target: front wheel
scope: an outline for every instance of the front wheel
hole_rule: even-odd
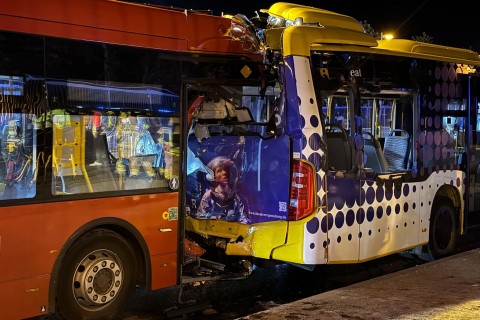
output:
[[[56,295],[56,316],[61,319],[87,319],[91,320],[102,319],[115,319],[128,303],[134,288],[136,270],[132,246],[122,237],[117,233],[104,229],[98,229],[90,232],[78,239],[67,252],[59,272],[58,283]]]
[[[432,258],[435,259],[441,258],[449,255],[453,253],[455,248],[457,237],[457,220],[455,212],[450,199],[442,197],[435,201],[433,208],[430,222],[429,245],[429,252]]]

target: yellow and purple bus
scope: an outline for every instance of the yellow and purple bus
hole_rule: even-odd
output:
[[[241,14],[220,16],[195,11],[106,0],[54,0],[46,2],[0,0],[0,305],[4,319],[18,319],[50,314],[67,319],[114,319],[122,311],[135,287],[155,290],[192,281],[251,274],[253,265],[265,262],[290,263],[308,268],[326,264],[357,263],[408,250],[428,260],[443,257],[454,252],[457,238],[480,222],[479,114],[480,107],[479,54],[470,50],[399,39],[377,40],[365,33],[361,24],[352,17],[312,7],[279,2],[250,19]]]
[[[197,109],[186,144],[194,155],[186,162],[211,169],[192,173],[187,186],[187,230],[200,237],[206,245],[216,246],[227,255],[254,257],[256,262],[269,261],[287,262],[306,267],[327,264],[357,263],[408,250],[428,260],[453,254],[458,237],[480,222],[480,136],[479,113],[480,107],[479,54],[470,50],[401,39],[377,40],[366,33],[360,23],[352,17],[312,7],[280,2],[265,10],[259,34],[265,47],[272,85],[267,90],[263,104],[239,96],[249,88],[223,90],[239,94],[237,101],[232,94],[219,104]],[[224,175],[218,167],[218,156],[235,164],[232,174],[234,183],[224,188]],[[226,202],[229,198],[240,198],[240,205],[236,206]]]

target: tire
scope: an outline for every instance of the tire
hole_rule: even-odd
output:
[[[430,255],[432,259],[438,259],[449,255],[453,253],[455,249],[457,237],[457,218],[451,200],[445,197],[441,197],[435,200],[432,210],[432,214],[430,220],[430,225],[428,249]]]
[[[114,319],[126,308],[134,290],[136,267],[132,246],[122,237],[117,233],[104,229],[98,229],[90,232],[78,239],[68,250],[60,267],[56,295],[56,318],[61,319],[105,320]]]

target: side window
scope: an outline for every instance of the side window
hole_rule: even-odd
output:
[[[389,135],[391,128],[392,117],[392,113],[393,99],[378,99],[378,121],[376,129],[377,130],[376,135],[379,138],[384,138]]]
[[[95,112],[90,115],[69,115],[56,110],[57,114],[53,115],[52,190],[53,195],[74,194],[156,188],[167,188],[169,179],[179,174],[179,133],[178,119],[169,117],[151,117],[133,116],[127,113],[116,114],[109,112],[105,113]]]
[[[372,99],[361,99],[361,117],[363,122],[362,124],[363,132],[367,132],[371,134],[373,134],[372,130],[373,110],[373,106],[374,100]]]
[[[0,200],[23,199],[35,197],[37,189],[36,183],[39,166],[37,162],[43,160],[39,156],[37,148],[42,148],[37,145],[37,131],[34,127],[36,116],[40,114],[44,106],[44,81],[42,77],[44,68],[43,43],[43,38],[39,36],[20,34],[9,32],[0,32],[0,140]]]
[[[154,50],[60,39],[48,38],[46,42],[46,73],[48,78],[46,82],[49,112],[45,117],[52,120],[52,161],[49,165],[52,170],[52,195],[82,194],[87,195],[102,192],[117,192],[137,190],[171,191],[168,180],[179,175],[179,99],[181,77],[180,62],[175,60],[166,60],[162,54]]]
[[[35,196],[36,188],[36,150],[37,146],[35,133],[31,115],[15,113],[0,113],[1,120],[0,127],[0,200],[12,199],[31,198]]]
[[[348,131],[349,128],[349,119],[348,115],[349,111],[347,97],[339,96],[332,96],[330,101],[331,109],[331,122],[341,126]]]

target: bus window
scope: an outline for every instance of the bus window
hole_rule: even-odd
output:
[[[333,123],[340,125],[345,129],[349,130],[349,118],[348,114],[349,112],[348,101],[347,97],[339,96],[333,96],[330,103],[331,105],[331,112]]]
[[[35,182],[36,176],[36,135],[34,134],[32,116],[27,114],[7,113],[1,113],[0,134],[0,200],[12,199],[31,198],[35,196],[36,186]]]
[[[96,112],[92,115],[53,115],[53,139],[54,143],[52,161],[53,170],[52,191],[54,195],[155,188],[164,188],[168,186],[168,179],[174,176],[178,176],[179,167],[178,140],[179,127],[172,118],[133,116],[123,112],[119,115],[105,114]]]
[[[363,122],[362,124],[363,132],[372,133],[373,113],[374,108],[373,107],[374,100],[372,99],[361,99],[361,107],[360,105],[361,113],[361,117]]]
[[[379,139],[383,139],[389,135],[391,128],[393,99],[378,99],[378,119],[377,128],[378,132],[376,133]]]

